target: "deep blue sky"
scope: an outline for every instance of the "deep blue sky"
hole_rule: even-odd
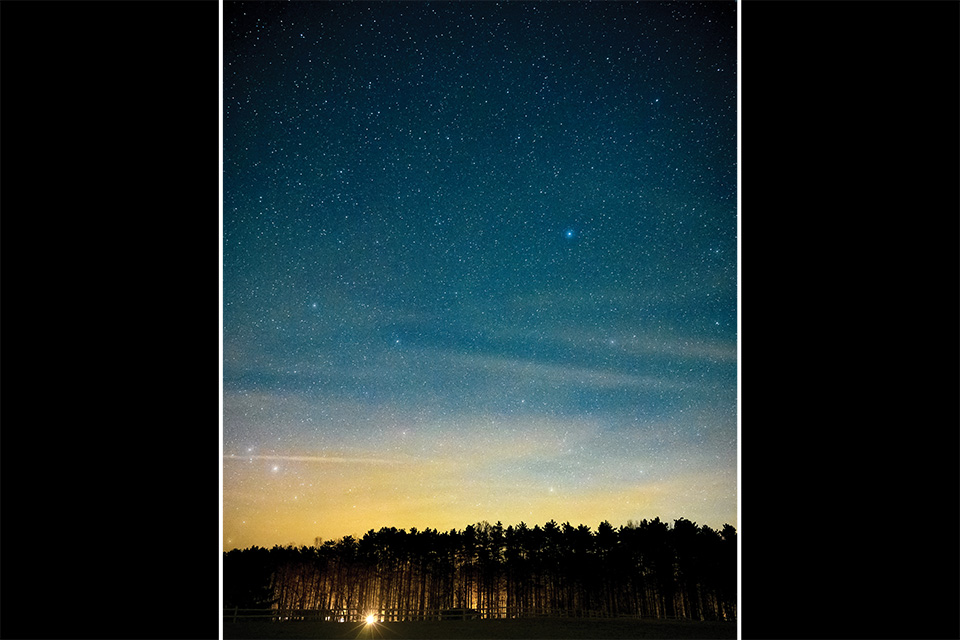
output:
[[[381,526],[459,528],[480,520],[624,524],[627,519],[684,517],[713,526],[736,522],[737,230],[736,3],[516,3],[470,2],[240,3],[224,3],[223,69],[224,547],[312,542]]]

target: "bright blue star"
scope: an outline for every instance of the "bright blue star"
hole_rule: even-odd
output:
[[[576,231],[572,228],[567,228],[564,232],[564,237],[568,239],[573,239],[576,235]]]

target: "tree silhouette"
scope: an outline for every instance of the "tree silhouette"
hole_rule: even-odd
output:
[[[245,551],[234,550],[225,554],[223,565],[223,586],[224,605],[229,608],[252,609],[268,608],[277,601],[274,597],[273,568],[275,564],[270,557],[270,551],[255,546]]]
[[[440,618],[443,612],[457,616],[474,609],[482,617],[520,617],[533,615],[674,617],[702,620],[733,620],[736,616],[737,529],[727,524],[719,532],[682,518],[674,521],[672,528],[658,518],[615,528],[604,520],[593,533],[588,525],[550,522],[530,528],[526,523],[505,527],[482,522],[449,531],[386,528],[371,530],[358,540],[350,536],[309,547],[252,548],[224,553],[224,606],[238,609],[272,609],[280,619],[308,618],[358,620],[369,611],[384,620]]]

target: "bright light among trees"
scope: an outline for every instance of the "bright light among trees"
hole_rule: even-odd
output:
[[[375,623],[374,622],[376,618],[372,615],[368,615],[365,620],[367,625]]]

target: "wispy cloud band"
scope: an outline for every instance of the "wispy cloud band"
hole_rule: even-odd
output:
[[[395,465],[408,464],[420,461],[397,459],[350,457],[328,456],[263,455],[241,455],[232,454],[223,456],[224,460],[243,461],[261,460],[287,462],[298,462],[340,464],[362,464]]]

